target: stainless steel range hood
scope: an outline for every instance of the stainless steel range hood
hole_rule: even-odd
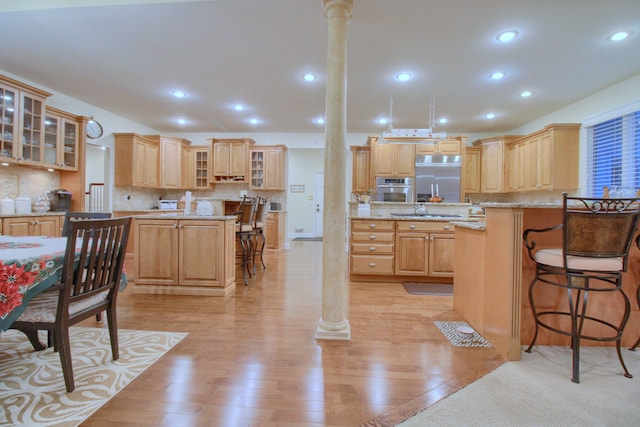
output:
[[[416,155],[416,167],[461,167],[461,155]]]

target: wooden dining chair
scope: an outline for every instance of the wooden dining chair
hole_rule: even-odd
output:
[[[38,330],[53,332],[54,350],[59,352],[62,369],[67,391],[72,392],[75,388],[73,375],[69,334],[69,327],[106,310],[113,360],[119,359],[117,327],[116,304],[131,222],[131,217],[113,219],[94,219],[73,221],[69,224],[67,244],[62,269],[61,283],[31,299],[22,314],[10,327],[24,332],[37,351],[46,348],[38,340]]]
[[[75,221],[85,219],[106,219],[111,218],[111,213],[107,212],[96,212],[74,211],[68,211],[65,213],[63,227],[61,236],[66,238],[69,231],[69,225],[71,221]],[[102,318],[102,313],[98,313],[96,316],[96,320],[101,322]]]

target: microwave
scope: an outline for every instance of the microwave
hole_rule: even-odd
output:
[[[376,180],[376,200],[380,202],[388,202],[411,203],[414,201],[414,179],[410,177],[399,178],[377,177]]]
[[[177,200],[159,200],[158,203],[158,209],[163,210],[177,210],[177,204],[178,204]]]

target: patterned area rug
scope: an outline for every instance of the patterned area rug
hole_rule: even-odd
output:
[[[176,333],[149,331],[119,330],[120,359],[113,362],[107,328],[72,327],[70,331],[75,387],[74,393],[67,393],[61,371],[59,355],[50,348],[36,353],[23,333],[12,330],[2,332],[0,338],[0,426],[76,426],[92,414],[185,337],[187,333]],[[41,340],[46,343],[46,335]]]
[[[448,296],[453,296],[453,284],[443,283],[432,283],[410,282],[402,282],[402,284],[405,289],[409,294],[420,295]]]
[[[435,321],[434,323],[452,344],[457,347],[491,347],[491,344],[487,341],[479,334],[474,330],[472,330],[466,322],[456,321]],[[458,327],[468,328],[474,332],[468,334],[458,331]]]

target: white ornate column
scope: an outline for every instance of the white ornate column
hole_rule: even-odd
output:
[[[326,89],[324,183],[323,252],[323,279],[322,318],[319,322],[316,334],[316,339],[350,340],[350,326],[346,315],[349,297],[347,279],[347,255],[345,251],[346,203],[345,199],[346,149],[346,89],[347,25],[351,15],[354,0],[323,0],[325,14],[328,24],[327,76]]]

